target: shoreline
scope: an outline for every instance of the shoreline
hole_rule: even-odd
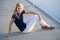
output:
[[[51,19],[55,21],[55,23],[56,23],[60,24],[59,20],[58,20],[45,12],[45,11],[36,6],[36,5],[28,0],[25,0],[28,2],[32,5],[39,11],[47,17],[47,16]]]

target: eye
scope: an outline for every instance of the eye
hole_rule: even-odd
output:
[[[19,10],[23,8],[19,7],[18,10]]]
[[[22,8],[17,8],[20,9]]]

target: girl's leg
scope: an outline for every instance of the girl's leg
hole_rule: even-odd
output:
[[[25,33],[31,32],[34,27],[36,23],[39,19],[39,16],[38,15],[34,15],[30,18],[32,19],[30,19],[26,22],[26,26],[27,25],[25,30],[22,32]],[[51,27],[51,29],[55,28],[49,25],[43,20],[41,22],[40,20],[40,25],[44,27],[42,28],[46,28],[50,29]]]
[[[25,31],[24,29],[23,33],[27,33],[32,31],[34,27],[34,26],[39,19],[40,18],[36,15],[34,15],[30,18],[32,19],[30,19],[26,22],[26,26],[27,24]]]

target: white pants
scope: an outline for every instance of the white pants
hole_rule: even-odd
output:
[[[44,20],[40,21],[39,20],[39,16],[38,15],[34,15],[30,18],[32,19],[29,19],[26,23],[27,27],[26,25],[26,29],[23,29],[25,30],[21,33],[26,33],[31,32],[38,20],[40,23],[40,25],[45,26],[47,24]]]
[[[32,19],[29,19],[26,23],[27,27],[26,25],[26,29],[21,33],[26,33],[31,32],[34,27],[34,26],[39,19],[40,18],[36,15],[34,15],[30,18]]]

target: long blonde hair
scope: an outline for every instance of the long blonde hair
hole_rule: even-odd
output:
[[[14,10],[14,13],[17,12],[17,7],[22,6],[23,8],[23,4],[19,3],[17,3]]]

